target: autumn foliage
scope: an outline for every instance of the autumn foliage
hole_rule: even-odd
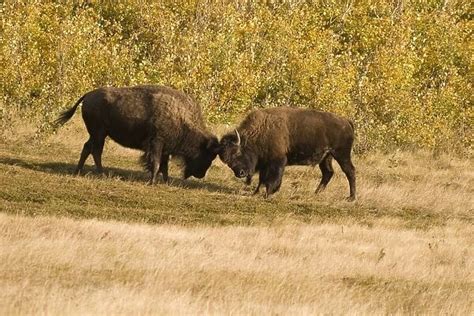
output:
[[[13,117],[27,119],[37,124],[39,133],[53,131],[52,122],[60,111],[70,106],[87,91],[100,86],[110,85],[117,86],[147,83],[162,84],[179,88],[194,96],[203,107],[209,121],[213,123],[234,123],[251,108],[290,105],[322,109],[351,117],[357,127],[357,150],[400,147],[421,147],[439,150],[472,149],[472,125],[474,113],[472,105],[472,47],[472,1],[404,1],[400,0],[368,1],[197,1],[92,1],[21,1],[5,0],[0,5],[0,118],[3,129]]]

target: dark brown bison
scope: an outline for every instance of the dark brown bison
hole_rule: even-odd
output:
[[[168,87],[150,85],[146,86],[124,87],[120,88],[108,87],[100,88],[87,93],[79,99],[72,108],[62,113],[56,123],[64,125],[72,116],[82,101],[82,116],[90,136],[89,140],[85,143],[75,173],[80,173],[88,156],[92,154],[98,172],[102,172],[101,157],[105,140],[107,136],[123,146],[143,151],[142,160],[146,169],[151,173],[150,184],[156,183],[158,172],[162,173],[164,181],[168,182],[168,163],[170,155],[182,157],[185,164],[184,177],[193,176],[199,178],[204,177],[213,160],[216,156],[219,146],[217,138],[207,131],[201,111],[200,106],[184,93]]]
[[[352,122],[347,119],[331,113],[308,109],[283,107],[252,111],[235,131],[223,136],[220,142],[220,150],[219,155],[222,161],[232,169],[236,177],[246,178],[249,184],[253,174],[259,171],[259,183],[254,193],[258,193],[261,183],[266,186],[266,196],[278,191],[281,185],[285,165],[314,165],[318,164],[322,172],[322,178],[317,188],[316,193],[324,189],[333,175],[332,161],[333,157],[339,164],[349,180],[350,193],[350,200],[355,199],[356,190],[355,177],[355,169],[351,160],[351,151],[354,139],[354,130]]]

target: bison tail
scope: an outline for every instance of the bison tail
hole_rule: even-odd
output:
[[[84,94],[75,104],[75,105],[68,110],[65,111],[60,114],[58,118],[54,122],[56,126],[59,126],[65,124],[68,120],[72,119],[71,118],[74,114],[77,108],[84,98],[85,96]]]

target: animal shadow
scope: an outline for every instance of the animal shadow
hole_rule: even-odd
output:
[[[205,181],[207,180],[201,179],[203,180],[189,179],[191,178],[186,179],[170,177],[168,185],[175,187],[190,189],[202,189],[206,190],[210,192],[217,192],[230,194],[234,194],[237,192],[229,188],[216,183],[210,182]]]
[[[15,158],[6,158],[0,157],[0,164],[14,166],[18,166],[22,168],[50,174],[63,175],[73,175],[76,168],[76,164],[59,162],[33,162]],[[104,177],[117,178],[124,181],[135,182],[144,184],[147,183],[149,179],[148,175],[145,171],[129,170],[113,167],[106,167],[103,174],[97,173],[94,166],[85,166],[81,175],[89,177]],[[203,180],[186,179],[186,180],[179,178],[170,176],[168,186],[190,189],[203,189],[212,192],[235,193],[235,191],[219,184],[207,182]]]

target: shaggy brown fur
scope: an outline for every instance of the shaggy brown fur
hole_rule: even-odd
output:
[[[101,157],[105,139],[108,136],[123,146],[144,151],[142,161],[151,175],[150,183],[155,183],[159,172],[163,173],[163,179],[168,182],[168,163],[170,155],[181,156],[185,162],[184,177],[194,176],[202,179],[216,155],[218,146],[216,137],[207,131],[199,105],[184,93],[168,87],[147,85],[149,86],[121,87],[123,88],[107,87],[94,90],[81,97],[72,108],[61,114],[57,121],[58,124],[63,124],[71,118],[82,101],[82,116],[91,138],[84,145],[78,165],[75,173],[80,173],[88,156],[92,153],[97,170],[102,173]]]
[[[242,143],[238,146],[238,137],[234,131],[226,135],[221,140],[220,159],[232,169],[237,177],[247,177],[247,182],[250,182],[251,177],[255,172],[259,172],[259,183],[255,192],[256,194],[261,184],[266,186],[266,194],[270,195],[278,190],[281,184],[284,169],[286,165],[314,165],[319,164],[323,176],[316,192],[323,190],[330,180],[334,172],[331,163],[333,157],[338,162],[348,178],[350,189],[350,199],[355,199],[355,170],[351,160],[351,151],[354,138],[354,131],[352,122],[334,114],[315,110],[286,107],[275,108],[253,111],[246,117],[237,129]]]

